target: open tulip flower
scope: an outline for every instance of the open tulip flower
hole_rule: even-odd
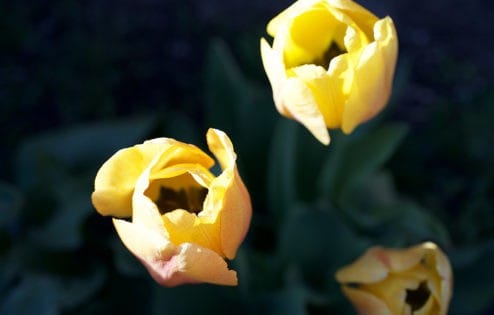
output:
[[[284,116],[295,119],[302,124],[321,142],[327,145],[331,141],[327,128],[341,128],[344,133],[350,133],[360,124],[375,116],[387,103],[390,95],[397,57],[398,48],[396,31],[392,19],[388,17],[380,19],[351,0],[299,0],[270,21],[267,27],[267,33],[275,39],[271,47],[265,39],[261,39],[261,52],[263,64],[272,88],[274,101],[277,109]]]
[[[166,286],[174,286],[185,283],[196,283],[203,282],[224,285],[237,285],[237,273],[228,268],[225,258],[233,259],[239,246],[243,240],[249,227],[251,216],[251,204],[250,197],[239,175],[236,165],[236,156],[231,141],[224,132],[209,128],[207,139],[209,148],[215,156],[222,168],[221,175],[215,176],[210,170],[215,162],[212,158],[194,145],[184,143],[168,138],[157,138],[132,147],[123,149],[114,154],[98,171],[95,181],[95,189],[92,195],[92,201],[99,214],[112,216],[114,225],[123,243],[144,265],[155,280],[160,284]]]
[[[361,315],[442,315],[447,314],[448,307],[452,293],[452,271],[448,259],[438,246],[431,242],[427,242],[407,249],[386,249],[379,247],[370,248],[365,254],[351,264],[339,270],[336,274],[336,279],[341,283],[343,291]]]

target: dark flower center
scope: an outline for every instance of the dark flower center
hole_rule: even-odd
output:
[[[176,209],[183,209],[188,211],[192,213],[199,213],[202,209],[204,201],[208,192],[207,188],[199,187],[191,187],[183,188],[176,190],[169,188],[165,187],[161,187],[159,195],[155,202],[161,214],[167,213]]]
[[[326,69],[328,69],[330,63],[333,58],[344,53],[346,53],[346,50],[342,48],[334,41],[332,41],[328,48],[325,50],[321,57],[317,58],[313,61],[313,64],[321,66]]]
[[[406,289],[406,298],[405,302],[409,305],[410,305],[412,312],[419,310],[425,305],[429,298],[431,293],[425,281],[422,281],[418,287],[417,289],[411,290]]]

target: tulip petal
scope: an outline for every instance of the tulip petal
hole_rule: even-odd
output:
[[[198,282],[204,282],[222,285],[228,285],[235,286],[238,282],[236,272],[228,269],[228,266],[224,259],[215,252],[207,248],[203,248],[195,244],[185,243],[180,246],[180,252],[179,254],[181,266],[182,264],[181,271],[186,276]]]
[[[92,197],[93,204],[99,213],[103,215],[109,215],[117,217],[130,217],[132,214],[132,195],[136,181],[146,167],[157,152],[162,150],[170,145],[170,140],[161,138],[156,140],[152,143],[143,144],[120,150],[104,163],[97,173],[95,181],[95,188]]]
[[[294,119],[301,123],[303,125],[323,144],[328,145],[330,141],[329,134],[323,117],[312,92],[308,85],[299,78],[295,77],[290,77],[285,83],[281,92],[282,97],[281,101]]]
[[[372,117],[372,113],[377,112],[381,107],[385,105],[389,95],[384,88],[384,76],[382,71],[384,64],[382,54],[378,54],[376,43],[372,43],[365,47],[359,58],[355,72],[354,79],[352,83],[352,88],[348,98],[342,120],[342,129],[344,133],[349,134],[361,123]]]
[[[315,6],[309,8],[293,18],[288,26],[288,36],[283,49],[285,67],[290,68],[305,64],[310,64],[319,61],[316,63],[326,63],[326,60],[323,60],[325,52],[333,41],[338,39],[338,35],[343,33],[345,26],[338,22],[328,10],[322,6]]]
[[[206,136],[209,149],[215,156],[219,162],[223,170],[234,167],[237,157],[234,151],[233,145],[231,141],[227,135],[222,131],[217,129],[209,128]]]
[[[132,214],[132,222],[162,236],[164,239],[169,239],[168,233],[161,218],[159,211],[155,203],[147,196],[144,193],[147,189],[149,185],[149,176],[153,163],[152,163],[143,171],[136,184],[132,200],[133,213]],[[158,155],[155,160],[160,157]]]
[[[121,240],[128,249],[137,257],[143,261],[149,262],[160,257],[170,257],[175,254],[176,250],[174,245],[170,242],[158,231],[142,224],[126,221],[122,219],[113,219],[113,223]]]
[[[156,282],[162,285],[170,287],[186,283],[197,283],[204,282],[222,285],[237,285],[237,279],[236,272],[228,269],[226,262],[216,253],[208,248],[204,248],[195,244],[186,243],[176,246],[159,235],[143,226],[137,224],[133,224],[123,220],[114,219],[114,224],[120,237],[127,248],[142,262]]]
[[[221,255],[222,253],[222,248],[217,226],[213,224],[205,222],[194,213],[191,213],[183,209],[177,209],[163,215],[162,217],[163,223],[169,235],[169,240],[175,244],[190,243],[198,244],[198,245],[212,250]]]
[[[189,174],[194,179],[196,183],[200,184],[203,188],[208,188],[213,180],[214,176],[207,168],[202,165],[198,164],[186,163],[182,163],[167,167],[159,171],[153,173],[150,179],[162,180],[165,179],[170,180],[168,179],[179,177],[184,174]],[[171,183],[174,185],[171,187],[183,187],[188,184],[182,183]]]
[[[398,43],[397,36],[393,21],[390,17],[386,17],[378,22],[376,22],[374,35],[375,39],[379,46],[381,52],[385,61],[385,85],[387,89],[391,91],[392,83],[395,71],[398,52]]]
[[[366,34],[371,35],[372,33],[373,26],[377,20],[376,16],[370,12],[366,9],[355,2],[350,0],[327,0],[328,5],[331,7],[339,10],[354,21],[358,21],[359,26]]]
[[[205,211],[198,216],[206,222],[214,220],[220,231],[221,248],[224,255],[231,260],[234,257],[239,246],[245,237],[250,223],[252,212],[251,200],[247,190],[239,174],[235,163],[236,157],[231,141],[225,133],[216,129],[209,129],[207,135],[207,140],[209,148],[217,158],[223,169],[223,173],[212,182],[209,193],[204,204]]]
[[[420,287],[421,280],[414,278],[409,278],[400,274],[390,274],[387,278],[382,281],[375,283],[362,285],[362,290],[370,293],[386,303],[388,308],[392,314],[402,314],[404,309],[406,306],[407,290],[415,290]]]
[[[281,88],[286,78],[285,65],[284,67],[282,51],[276,51],[272,49],[264,38],[261,38],[261,54],[263,65],[272,88],[273,97],[276,108],[280,114],[288,118],[292,118],[289,112],[285,108],[282,103],[280,99],[281,95]]]
[[[352,263],[338,270],[335,276],[338,282],[343,283],[374,283],[383,280],[388,275],[389,269],[387,266],[388,262],[387,257],[383,255],[382,249],[379,247],[369,248],[361,257]]]
[[[268,23],[267,28],[267,32],[270,36],[275,37],[278,33],[283,24],[285,24],[294,18],[295,16],[318,3],[322,1],[318,0],[299,0],[294,3],[275,17]]]
[[[252,210],[250,197],[240,177],[236,168],[233,171],[232,178],[225,177],[228,182],[228,186],[222,183],[218,183],[218,185],[213,187],[213,189],[223,189],[220,187],[226,187],[223,202],[224,209],[221,213],[219,224],[220,224],[220,234],[222,250],[225,256],[230,259],[233,259],[239,246],[245,237],[250,223]],[[224,180],[221,177],[219,181]]]
[[[361,290],[352,288],[345,285],[342,289],[344,293],[347,297],[352,303],[356,309],[358,314],[363,315],[394,315],[390,311],[386,304],[381,300],[375,296],[371,294]]]
[[[440,315],[447,314],[450,300],[451,300],[453,289],[453,275],[451,265],[447,257],[443,251],[435,244],[431,242],[426,242],[424,246],[428,253],[434,257],[431,261],[432,266],[429,266],[430,269],[437,272],[437,277],[436,282],[439,281],[440,285],[436,285],[437,290],[432,290],[431,288],[432,293],[439,302],[441,306],[441,310]]]
[[[168,147],[159,154],[159,158],[153,164],[153,170],[150,175],[152,180],[155,173],[159,174],[159,171],[167,167],[172,166],[176,164],[182,164],[186,163],[203,165],[205,167],[209,169],[214,165],[214,160],[205,153],[200,149],[194,145],[180,142],[173,139],[168,139],[170,142],[170,146]],[[151,141],[147,141],[143,144],[149,143]],[[143,149],[148,147],[147,146],[143,146]]]
[[[324,120],[326,127],[331,128],[338,128],[341,124],[341,117],[343,110],[343,105],[345,101],[345,96],[343,92],[345,80],[340,78],[346,70],[338,61],[343,58],[334,58],[331,63],[328,71],[325,71],[322,67],[313,65],[303,65],[290,70],[299,78],[305,82],[312,92],[316,104]]]
[[[379,41],[372,42],[364,48],[360,56],[356,65],[354,79],[352,83],[352,88],[343,114],[342,125],[342,130],[346,133],[351,133],[357,125],[371,118],[385,106],[390,96],[392,79],[396,62],[397,51],[396,36],[393,28],[391,19],[387,18],[377,22],[374,28],[375,36]],[[385,35],[385,40],[381,39]],[[383,35],[382,32],[388,32]]]

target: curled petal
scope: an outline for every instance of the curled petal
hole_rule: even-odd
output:
[[[228,269],[226,262],[216,253],[210,249],[204,248],[192,243],[184,243],[178,246],[168,241],[160,235],[145,227],[137,224],[133,224],[123,220],[114,219],[114,224],[120,237],[127,248],[142,262],[156,282],[162,285],[170,287],[186,283],[199,283],[203,282],[222,285],[237,285],[237,279],[236,272]]]
[[[386,265],[388,259],[379,254],[383,251],[378,247],[376,248],[372,248],[366,251],[362,256],[352,263],[338,270],[335,276],[338,282],[343,283],[373,283],[385,279],[389,272],[389,269]]]
[[[207,135],[208,145],[210,149],[220,162],[223,169],[222,174],[215,179],[212,184],[204,205],[205,209],[204,214],[199,214],[200,218],[207,221],[219,213],[219,216],[216,216],[215,225],[219,227],[222,253],[231,260],[235,255],[240,244],[244,239],[249,227],[252,213],[252,208],[249,194],[238,172],[236,165],[236,158],[231,141],[224,132],[214,129],[209,129]]]
[[[156,140],[152,143],[138,145],[128,148],[120,150],[104,163],[97,173],[95,181],[95,188],[92,197],[92,203],[100,214],[105,215],[110,215],[116,217],[130,217],[132,214],[132,196],[136,182],[140,175],[157,153],[170,145],[170,140],[161,138]]]
[[[388,307],[382,300],[375,296],[371,294],[364,291],[345,286],[342,289],[345,294],[352,303],[356,309],[359,315],[393,315],[390,311]]]

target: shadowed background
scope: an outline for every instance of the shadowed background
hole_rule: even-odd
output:
[[[355,258],[369,245],[406,246],[426,240],[436,241],[451,258],[456,277],[450,314],[489,314],[494,312],[493,272],[489,272],[494,261],[494,138],[491,126],[494,116],[494,62],[491,56],[494,6],[486,1],[365,1],[359,2],[380,17],[390,15],[395,22],[401,46],[393,96],[387,109],[376,119],[358,128],[350,137],[332,131],[332,145],[323,148],[301,126],[281,118],[275,110],[259,54],[259,38],[265,35],[265,24],[292,1],[174,1],[170,0],[118,1],[0,1],[0,230],[0,314],[104,314],[111,311],[129,314],[243,313],[248,314],[352,314],[352,309],[341,294],[333,278],[334,270]],[[239,272],[240,286],[234,289],[204,285],[165,289],[157,286],[119,241],[109,219],[97,215],[89,201],[96,170],[115,151],[153,137],[166,136],[195,143],[205,149],[205,131],[211,126],[228,132],[238,152],[240,170],[253,198],[254,216],[248,238],[231,266]]]

